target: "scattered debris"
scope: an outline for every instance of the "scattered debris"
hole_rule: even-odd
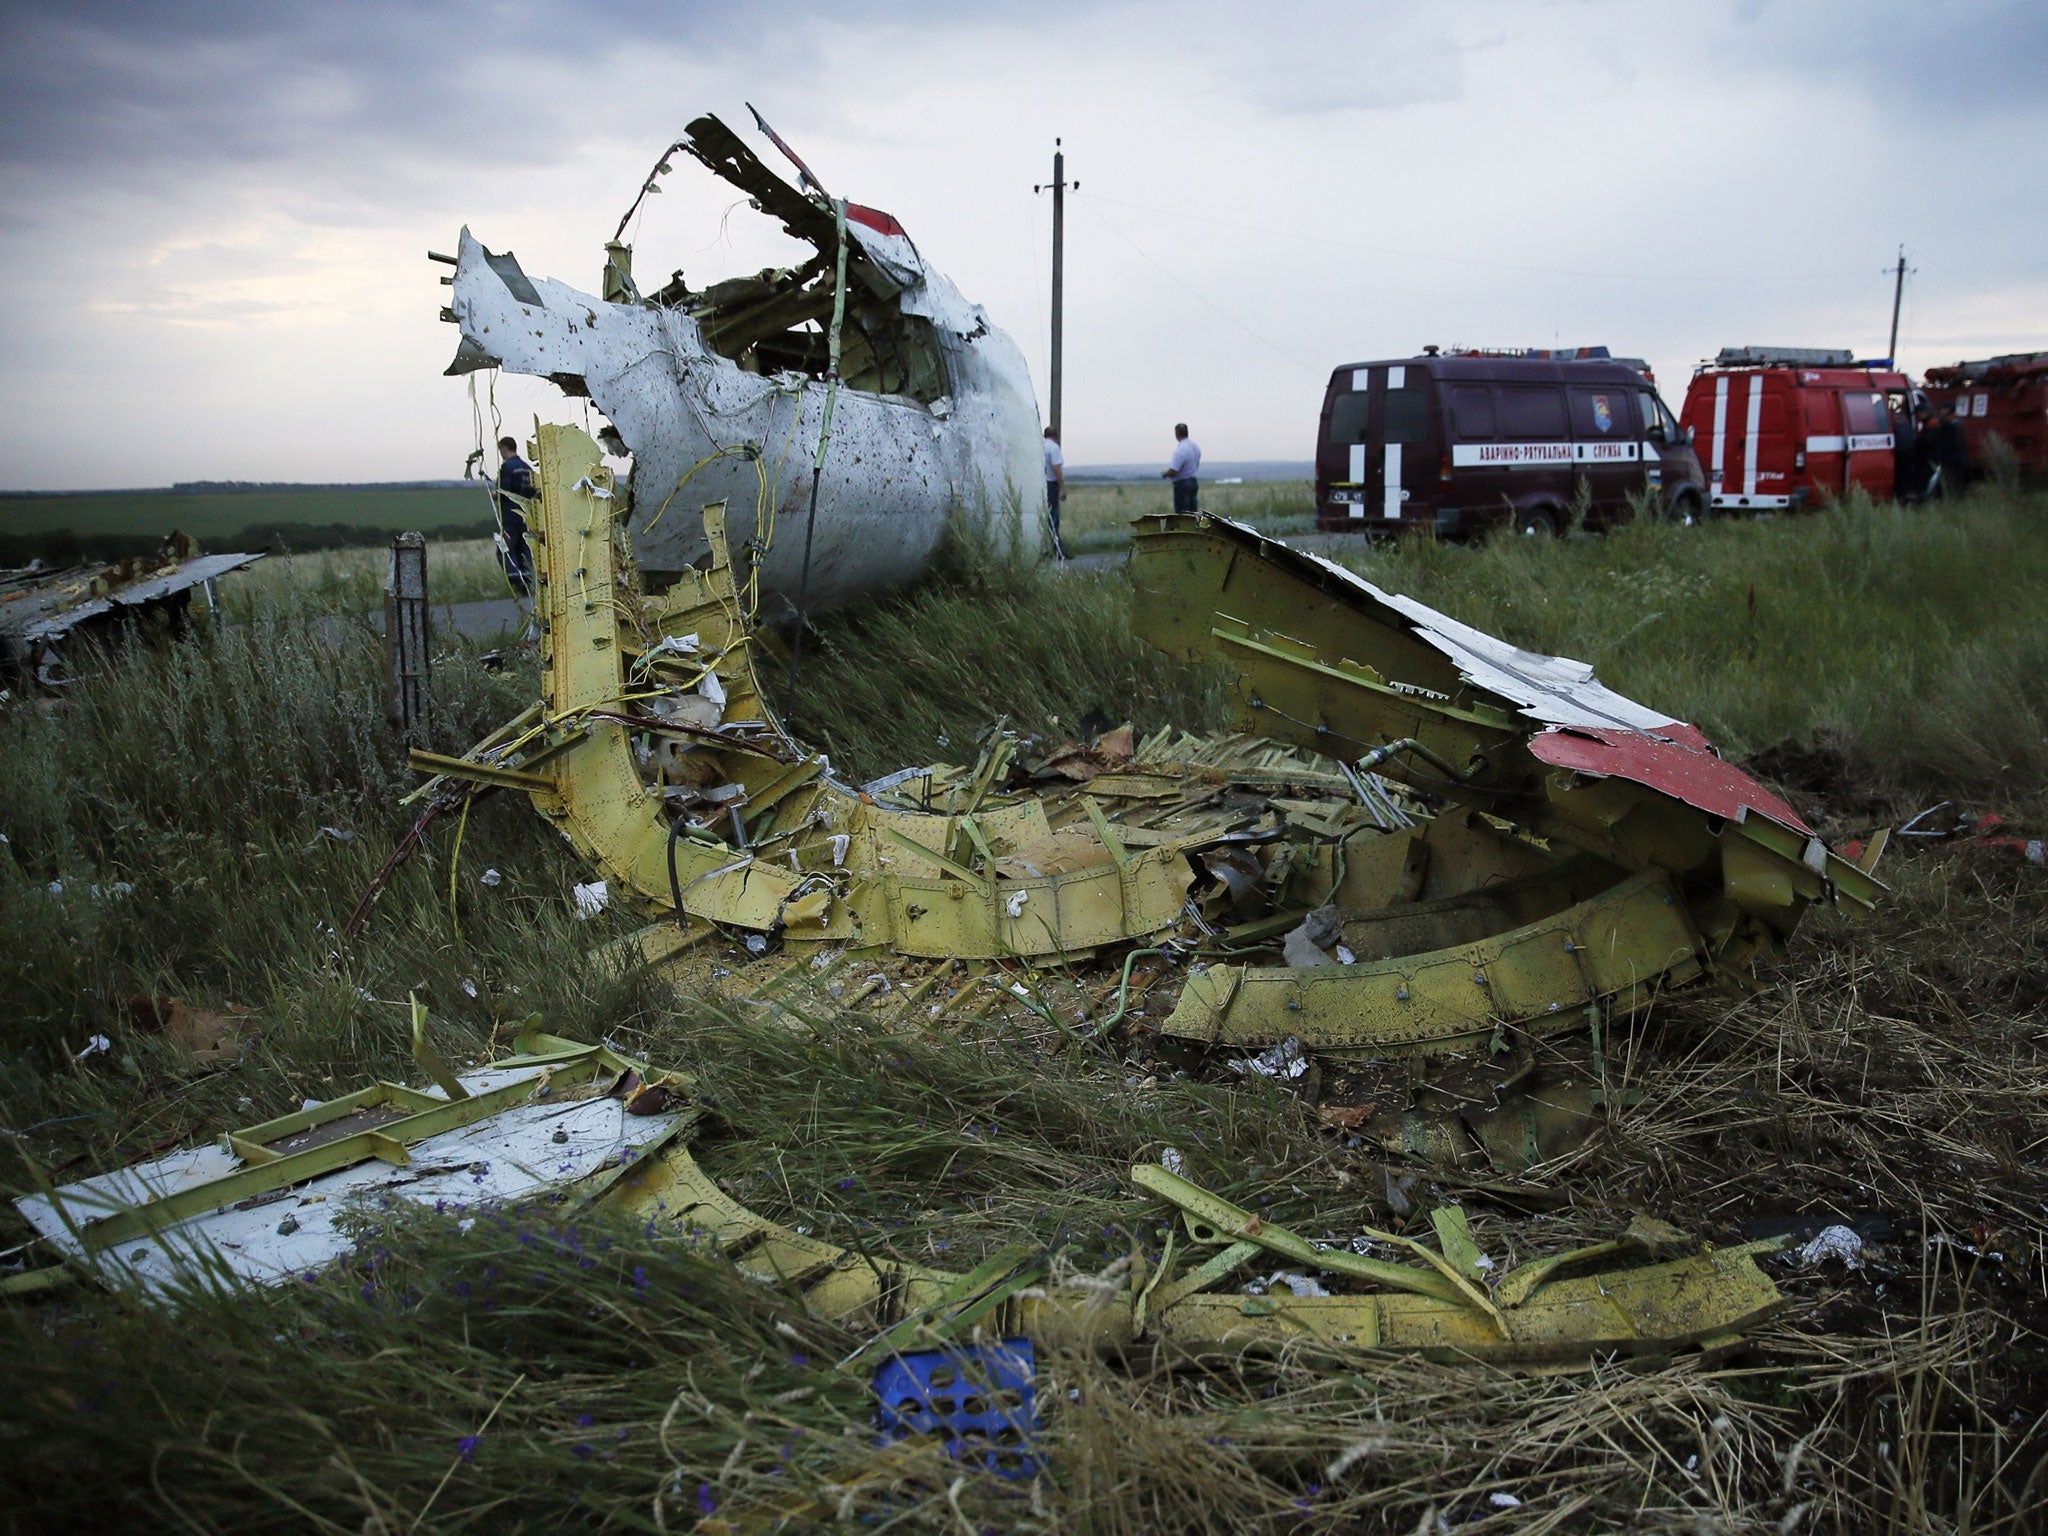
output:
[[[1855,1230],[1845,1225],[1830,1225],[1797,1250],[1795,1256],[1798,1262],[1811,1268],[1830,1260],[1840,1261],[1849,1270],[1861,1269],[1864,1241]]]
[[[544,699],[459,759],[415,752],[432,805],[475,785],[521,789],[595,868],[611,902],[652,920],[624,943],[688,984],[757,1006],[800,984],[847,1003],[835,958],[859,950],[881,969],[852,999],[865,1009],[990,1008],[984,991],[941,985],[940,965],[967,963],[1039,1017],[1083,1038],[1215,1054],[1211,1070],[1271,1058],[1276,1074],[1342,1112],[1331,1124],[1434,1159],[1520,1168],[1573,1146],[1607,1106],[1604,1029],[1662,989],[1735,975],[1781,947],[1814,901],[1865,911],[1881,890],[1868,868],[1833,855],[1785,801],[1716,754],[1696,729],[1606,690],[1583,663],[1527,653],[1227,520],[1182,515],[1144,519],[1132,554],[1137,632],[1173,654],[1220,657],[1236,669],[1240,734],[1215,739],[1109,730],[1023,763],[1014,732],[985,733],[972,765],[915,767],[854,788],[782,728],[761,696],[722,506],[698,514],[709,555],[650,597],[627,549],[599,445],[574,427],[540,426],[535,441]],[[1062,1007],[1045,1003],[1047,976],[1069,983]],[[693,712],[716,687],[716,715]]]
[[[1313,1242],[1152,1163],[1131,1169],[1133,1184],[1179,1216],[1186,1245],[1207,1255],[1180,1270],[1169,1242],[1156,1261],[1084,1276],[1031,1249],[1002,1250],[961,1275],[837,1247],[766,1221],[720,1191],[689,1154],[692,1079],[526,1026],[508,1058],[458,1074],[425,1044],[425,1010],[414,1005],[414,1056],[432,1088],[382,1083],[178,1152],[15,1201],[18,1209],[61,1263],[102,1283],[166,1296],[225,1274],[274,1285],[349,1254],[348,1217],[366,1201],[392,1199],[438,1208],[509,1204],[553,1192],[613,1203],[648,1220],[650,1233],[714,1246],[747,1274],[790,1287],[818,1317],[875,1331],[847,1366],[870,1358],[905,1365],[906,1375],[882,1373],[885,1433],[1006,1429],[1016,1438],[992,1445],[996,1470],[1014,1470],[1030,1452],[1029,1353],[1007,1343],[1008,1358],[962,1348],[968,1335],[1121,1351],[1148,1339],[1190,1351],[1262,1349],[1399,1350],[1451,1360],[1570,1362],[1619,1348],[1722,1343],[1775,1312],[1782,1298],[1753,1262],[1773,1241],[1615,1267],[1654,1253],[1637,1233],[1520,1264],[1496,1277],[1479,1260],[1462,1209],[1444,1206],[1431,1214],[1440,1247],[1366,1227],[1360,1236],[1403,1256],[1399,1262]],[[1288,1262],[1257,1293],[1213,1289],[1268,1254]],[[943,1399],[941,1365],[995,1388],[981,1405]],[[9,1276],[0,1289],[20,1293],[50,1286],[62,1272],[43,1267]]]
[[[948,1458],[975,1465],[1005,1480],[1029,1480],[1044,1466],[1034,1447],[1038,1426],[1035,1353],[1030,1339],[1018,1338],[991,1344],[894,1354],[876,1366],[873,1381],[881,1443],[886,1445],[917,1436],[936,1436]]]
[[[75,636],[119,633],[147,614],[163,613],[173,633],[181,632],[187,621],[193,589],[201,589],[212,607],[212,584],[221,576],[255,563],[261,553],[201,555],[197,542],[181,532],[172,532],[156,555],[102,565],[82,565],[45,571],[39,564],[22,569],[0,570],[0,665],[47,689],[60,689],[66,681],[62,650]]]
[[[1290,1036],[1269,1050],[1256,1056],[1229,1060],[1227,1064],[1231,1070],[1242,1075],[1253,1075],[1281,1079],[1297,1079],[1309,1070],[1309,1062],[1299,1039]]]
[[[573,1185],[600,1192],[697,1118],[680,1079],[658,1080],[679,1097],[653,1117],[636,1116],[627,1100],[653,1078],[644,1067],[599,1046],[585,1046],[528,1030],[511,1058],[458,1076],[415,1036],[415,1053],[434,1086],[423,1090],[387,1082],[222,1136],[219,1143],[183,1150],[16,1201],[24,1218],[61,1258],[101,1281],[168,1293],[220,1272],[272,1284],[345,1256],[351,1246],[345,1220],[360,1202],[388,1195],[417,1205],[508,1203]],[[566,1131],[566,1149],[550,1138]]]

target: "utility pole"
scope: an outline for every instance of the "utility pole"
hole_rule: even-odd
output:
[[[1897,343],[1900,319],[1904,277],[1907,271],[1903,245],[1900,245],[1895,272],[1895,290],[1887,357],[1892,367],[1897,369]]]
[[[1056,137],[1052,183],[1034,186],[1034,194],[1050,189],[1053,195],[1051,282],[1051,335],[1049,425],[1057,439],[1061,432],[1063,383],[1063,256],[1064,192],[1070,187],[1078,191],[1078,181],[1068,183],[1064,177],[1064,157],[1060,139]]]

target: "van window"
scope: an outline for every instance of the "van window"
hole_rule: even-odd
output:
[[[1845,432],[1851,435],[1881,434],[1891,430],[1883,394],[1878,392],[1857,391],[1844,393],[1843,400]]]
[[[1667,441],[1675,442],[1678,436],[1678,424],[1673,419],[1669,410],[1653,391],[1641,390],[1636,395],[1640,423],[1646,434],[1653,427],[1662,426]]]
[[[1580,440],[1620,439],[1634,436],[1635,431],[1631,404],[1627,392],[1620,388],[1581,386],[1569,390],[1573,433]]]
[[[1367,436],[1368,414],[1368,395],[1362,392],[1337,395],[1332,401],[1330,419],[1329,436],[1331,443],[1343,445],[1365,442]]]
[[[1429,408],[1426,392],[1418,388],[1386,389],[1383,398],[1383,419],[1386,444],[1413,444],[1425,441],[1429,434]]]
[[[1497,390],[1497,405],[1499,429],[1502,437],[1556,441],[1566,439],[1568,434],[1565,398],[1562,390],[1554,387],[1506,385]]]
[[[1485,441],[1495,437],[1495,416],[1491,392],[1486,385],[1455,385],[1450,391],[1453,428],[1457,437],[1467,441]]]

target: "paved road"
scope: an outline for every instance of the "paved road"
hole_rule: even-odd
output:
[[[526,614],[511,598],[433,606],[430,617],[433,631],[444,635],[450,631],[483,642],[516,640],[526,624]],[[1124,562],[1128,551],[1119,549],[1079,555],[1053,569],[1067,571],[1097,571],[1117,568]],[[1358,545],[1355,537],[1342,534],[1312,534],[1292,536],[1287,542],[1295,548],[1326,553]],[[349,627],[361,621],[381,635],[384,628],[384,613],[380,610],[354,617],[327,621],[328,631],[337,641]]]
[[[434,604],[430,611],[430,627],[435,634],[445,634],[451,630],[466,637],[484,641],[516,639],[525,626],[528,617],[511,598],[454,604]],[[332,618],[323,622],[322,630],[331,642],[338,642],[350,631],[364,626],[381,635],[385,628],[385,613],[380,609],[361,614]]]

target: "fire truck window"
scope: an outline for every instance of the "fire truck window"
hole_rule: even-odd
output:
[[[1890,430],[1882,393],[1860,392],[1845,393],[1843,397],[1845,431],[1853,436],[1884,433]]]
[[[1451,389],[1452,420],[1456,436],[1467,441],[1481,441],[1493,438],[1495,434],[1495,416],[1490,389],[1484,385],[1459,385]]]
[[[1362,392],[1337,395],[1332,401],[1329,435],[1331,443],[1345,445],[1364,442],[1367,436],[1368,414],[1368,395]]]
[[[1618,439],[1635,435],[1632,405],[1628,394],[1619,389],[1592,387],[1575,387],[1569,391],[1573,434],[1581,440]]]
[[[1425,441],[1428,435],[1428,400],[1424,391],[1416,388],[1387,389],[1383,398],[1383,417],[1386,444],[1413,444]]]
[[[1510,386],[1500,387],[1497,400],[1500,435],[1509,439],[1564,440],[1568,434],[1565,400],[1563,390],[1537,386]]]

